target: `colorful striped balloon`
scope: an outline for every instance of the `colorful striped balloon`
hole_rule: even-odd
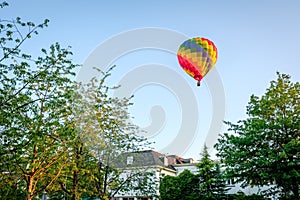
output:
[[[177,55],[179,63],[185,72],[191,76],[196,80],[198,81],[197,84],[199,87],[201,79],[213,68],[217,60],[218,52],[217,54],[217,49],[213,42],[207,39],[199,37],[196,38],[188,39],[180,45]]]

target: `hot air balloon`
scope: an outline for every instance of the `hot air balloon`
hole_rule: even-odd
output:
[[[213,68],[217,60],[218,52],[217,54],[217,49],[213,42],[205,38],[197,37],[196,38],[192,38],[185,41],[181,44],[178,50],[177,54],[178,60],[180,65],[186,73],[193,77],[197,81],[197,85],[200,86],[200,82],[205,75]]]

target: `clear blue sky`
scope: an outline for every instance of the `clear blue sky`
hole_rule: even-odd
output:
[[[234,122],[245,117],[245,109],[251,94],[262,95],[268,86],[270,81],[276,79],[276,71],[291,75],[293,81],[300,81],[300,58],[299,53],[300,41],[299,37],[300,33],[300,0],[254,0],[250,1],[230,0],[226,1],[208,0],[191,0],[187,1],[171,0],[157,0],[105,1],[95,0],[85,1],[57,0],[39,1],[35,0],[19,1],[8,1],[10,6],[0,10],[0,18],[14,18],[19,16],[24,20],[30,20],[37,23],[46,18],[50,20],[50,25],[23,47],[37,55],[40,49],[44,48],[57,41],[64,46],[72,46],[74,62],[82,64],[96,47],[106,40],[125,31],[140,28],[155,27],[177,31],[189,37],[201,36],[212,39],[218,48],[219,56],[216,66],[222,80],[226,97],[226,109],[225,120]],[[175,55],[166,52],[150,50],[123,56],[113,63],[122,68],[122,70],[116,69],[113,79],[118,84],[118,79],[132,67],[149,63],[159,63],[175,69],[184,76],[194,89],[195,94],[199,103],[199,127],[191,145],[183,155],[197,159],[206,135],[212,113],[210,95],[206,85],[202,84],[200,88],[196,88],[194,81],[180,69]],[[167,120],[164,127],[151,140],[156,141],[155,149],[159,150],[171,140],[180,126],[180,117],[181,109],[175,94],[171,93],[159,85],[155,85],[137,91],[131,113],[135,118],[134,122],[141,126],[145,126],[149,123],[149,115],[152,105],[160,105],[164,108]]]

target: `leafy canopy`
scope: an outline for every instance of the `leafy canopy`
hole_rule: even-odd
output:
[[[277,81],[271,81],[270,87],[267,89],[265,94],[260,97],[252,95],[249,103],[247,107],[247,112],[248,118],[240,121],[236,124],[229,122],[225,122],[229,127],[228,132],[221,135],[218,142],[215,146],[218,151],[218,155],[227,168],[226,172],[228,177],[235,178],[238,182],[242,182],[244,186],[248,185],[265,186],[269,186],[269,190],[265,191],[271,194],[278,194],[285,197],[290,196],[294,199],[299,199],[300,169],[300,86],[298,82],[293,83],[289,75],[277,73]]]

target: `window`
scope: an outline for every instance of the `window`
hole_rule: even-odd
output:
[[[133,164],[133,156],[128,156],[127,159],[127,165],[129,165]]]

